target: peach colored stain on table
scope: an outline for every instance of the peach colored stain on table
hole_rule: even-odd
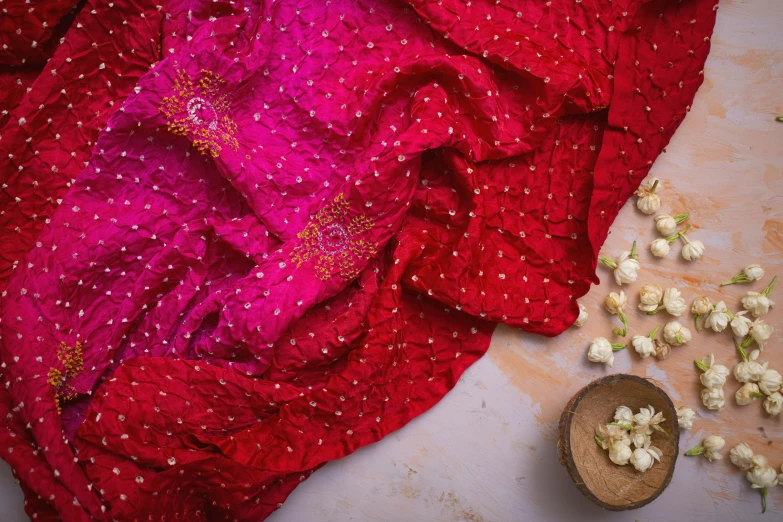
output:
[[[581,300],[592,315],[586,326],[547,340],[504,327],[497,328],[488,355],[468,370],[453,391],[432,410],[380,442],[339,461],[330,463],[300,486],[270,521],[508,521],[691,521],[698,522],[771,521],[783,519],[783,486],[770,491],[768,514],[760,515],[760,497],[727,459],[712,463],[680,456],[671,485],[657,501],[635,512],[606,513],[581,496],[559,465],[554,444],[559,413],[573,393],[592,380],[610,372],[627,372],[657,380],[677,405],[687,405],[699,411],[693,430],[682,435],[680,447],[689,448],[711,433],[727,439],[727,448],[743,440],[778,467],[783,463],[783,418],[766,417],[759,402],[738,408],[732,397],[739,385],[730,377],[726,385],[727,408],[718,414],[700,407],[698,375],[691,361],[713,351],[720,362],[732,368],[736,360],[729,333],[701,332],[689,345],[675,349],[667,361],[640,360],[634,352],[619,352],[610,371],[586,361],[587,344],[595,335],[609,336],[619,321],[601,310],[604,297],[617,288],[607,269],[598,268],[602,283]],[[652,219],[637,212],[632,202],[623,209],[601,254],[615,256],[639,239],[643,270],[637,283],[624,288],[633,307],[638,303],[638,290],[647,281],[679,288],[688,303],[702,293],[738,311],[740,297],[749,289],[759,290],[776,273],[782,280],[772,298],[781,304],[764,318],[778,330],[762,356],[772,366],[783,372],[783,124],[773,121],[783,110],[783,4],[779,0],[721,1],[703,85],[688,116],[652,170],[663,182],[663,211],[692,212],[693,235],[707,244],[706,258],[690,265],[679,257],[679,244],[664,261],[652,257],[647,248],[656,235]],[[0,466],[0,499],[4,521],[24,520],[20,494],[4,464]],[[751,261],[762,264],[769,273],[762,284],[730,286],[721,290],[718,285]],[[669,319],[667,315],[647,316],[631,312],[629,335],[645,334]],[[691,327],[693,317],[688,313],[679,320]]]

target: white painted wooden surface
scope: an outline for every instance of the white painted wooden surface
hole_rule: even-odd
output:
[[[586,345],[593,336],[610,334],[612,321],[601,309],[602,298],[616,287],[606,271],[600,271],[603,282],[583,300],[592,314],[587,326],[548,340],[499,327],[487,355],[467,371],[456,388],[435,408],[384,440],[323,468],[299,487],[270,521],[458,521],[475,522],[517,520],[540,521],[688,521],[697,522],[770,521],[783,519],[783,486],[769,493],[769,513],[761,516],[759,495],[727,460],[710,464],[704,459],[679,458],[672,484],[658,500],[636,512],[612,513],[599,509],[581,496],[557,461],[555,446],[556,422],[563,406],[574,392],[593,379],[605,374],[605,370],[586,361]],[[741,294],[762,285],[731,286],[721,291],[716,286],[750,261],[760,262],[772,274],[783,276],[783,125],[773,120],[783,109],[783,4],[778,0],[722,0],[705,78],[692,110],[652,172],[664,181],[663,211],[692,211],[692,221],[698,228],[691,236],[707,243],[706,259],[690,265],[678,258],[678,245],[667,260],[654,260],[645,249],[642,256],[643,270],[638,282],[625,290],[635,307],[640,286],[648,281],[680,288],[689,304],[699,293],[724,300],[736,312]],[[730,368],[735,362],[730,335],[699,333],[690,345],[677,349],[667,361],[642,361],[633,353],[619,353],[612,371],[636,373],[660,380],[677,404],[700,407],[698,378],[691,361],[711,351]],[[727,440],[727,448],[745,439],[779,468],[783,461],[783,419],[764,416],[760,403],[740,408],[732,403],[737,384],[730,378],[725,388],[729,406],[718,415],[701,410],[694,431],[683,434],[680,445],[687,449],[709,434],[722,434]],[[652,220],[625,206],[602,253],[615,256],[637,237],[644,249],[655,236]],[[0,503],[3,522],[26,521],[22,508],[22,495],[5,464],[0,464]],[[773,296],[781,305],[765,317],[778,331],[762,357],[783,372],[783,277]],[[631,334],[646,333],[666,319],[631,313]],[[757,428],[764,427],[768,441]]]

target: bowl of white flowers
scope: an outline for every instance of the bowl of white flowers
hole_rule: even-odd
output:
[[[661,494],[671,481],[679,449],[679,429],[676,409],[665,391],[647,379],[627,374],[615,374],[594,381],[576,393],[566,406],[560,418],[558,448],[559,458],[575,485],[586,497],[603,508],[616,511],[635,509],[650,503]]]

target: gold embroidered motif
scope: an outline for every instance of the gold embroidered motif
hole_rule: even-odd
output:
[[[362,214],[351,216],[352,210],[344,195],[340,194],[327,206],[321,209],[297,236],[302,241],[291,251],[291,258],[298,268],[304,263],[312,261],[317,275],[321,280],[328,280],[336,271],[345,281],[355,277],[361,272],[357,262],[362,259],[369,259],[377,253],[377,244],[357,237],[364,232],[370,230],[373,225],[373,220]]]
[[[194,145],[204,154],[208,152],[213,157],[218,157],[224,145],[234,150],[238,150],[238,143],[234,135],[238,127],[228,114],[230,107],[230,95],[220,93],[220,89],[227,83],[220,76],[208,70],[201,69],[202,76],[195,85],[189,74],[182,70],[178,71],[174,86],[175,93],[170,97],[165,97],[159,110],[167,116],[168,130],[175,134],[190,137]]]
[[[78,395],[73,385],[66,381],[76,377],[79,371],[83,370],[84,366],[82,351],[82,342],[77,342],[74,347],[69,346],[62,342],[57,351],[58,360],[62,363],[63,370],[54,367],[50,367],[48,375],[48,383],[56,388],[55,401],[59,413],[61,413],[61,402],[72,400]]]

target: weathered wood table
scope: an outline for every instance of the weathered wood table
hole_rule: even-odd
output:
[[[559,412],[576,390],[608,371],[586,360],[587,345],[594,336],[609,336],[617,320],[602,310],[603,297],[617,288],[608,270],[598,269],[603,282],[583,299],[591,315],[586,327],[570,330],[556,339],[543,339],[503,327],[497,329],[488,354],[465,373],[457,387],[437,406],[385,440],[329,465],[302,484],[270,521],[512,521],[742,521],[783,520],[783,486],[770,491],[768,514],[761,515],[760,496],[728,460],[710,463],[704,458],[680,458],[671,485],[659,499],[636,512],[606,513],[581,496],[557,461],[555,444]],[[621,212],[602,254],[615,257],[637,238],[642,248],[640,279],[625,289],[634,310],[640,286],[648,282],[679,287],[689,305],[698,294],[724,301],[735,312],[746,290],[760,290],[775,273],[782,278],[772,297],[781,304],[764,318],[777,329],[762,358],[783,373],[783,127],[773,119],[783,112],[783,5],[779,0],[722,0],[703,85],[690,113],[652,172],[663,181],[663,211],[690,211],[695,230],[688,236],[704,241],[708,249],[703,260],[690,264],[680,258],[678,244],[667,259],[654,259],[647,248],[656,235],[652,219],[637,212],[631,201]],[[612,372],[627,372],[659,380],[677,404],[690,406],[699,412],[693,430],[682,435],[681,446],[688,449],[710,434],[721,434],[729,447],[744,440],[779,468],[783,461],[783,415],[773,419],[764,414],[760,402],[740,408],[732,397],[739,385],[730,377],[726,385],[727,408],[718,414],[705,411],[699,398],[700,384],[692,360],[713,351],[720,362],[732,368],[736,360],[730,333],[701,332],[689,345],[675,349],[666,361],[642,360],[633,352],[618,352]],[[25,520],[19,488],[14,485],[7,466],[0,464],[0,504],[5,522]],[[768,269],[763,284],[717,287],[751,261]],[[630,315],[631,334],[645,334],[668,319],[665,313],[647,318],[635,309]],[[680,320],[692,326],[690,312]]]

